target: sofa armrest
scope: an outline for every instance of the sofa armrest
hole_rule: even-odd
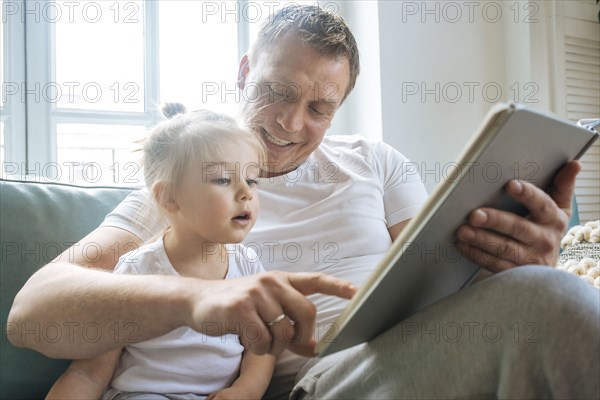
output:
[[[7,339],[7,329],[25,336],[27,340],[51,340],[59,335],[69,334],[68,328],[57,324],[21,326],[8,326],[7,321],[8,314],[17,293],[31,275],[99,225],[103,218],[134,188],[93,187],[0,180],[0,294],[1,298],[0,309],[3,327],[0,357],[0,398],[21,399],[44,398],[51,385],[68,365],[68,361],[50,359],[36,352],[13,347]]]

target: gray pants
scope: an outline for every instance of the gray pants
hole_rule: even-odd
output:
[[[489,278],[431,306],[369,342],[322,359],[311,360],[299,374],[290,398],[317,399],[398,399],[549,398],[600,399],[600,291],[577,277],[546,267],[521,267]]]

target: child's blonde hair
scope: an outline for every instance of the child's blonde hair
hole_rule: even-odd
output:
[[[226,143],[245,143],[255,150],[258,157],[259,166],[265,162],[265,150],[262,141],[247,129],[242,127],[232,118],[226,115],[204,110],[185,112],[185,107],[178,103],[167,103],[163,108],[163,113],[168,119],[158,124],[144,142],[142,161],[145,183],[151,195],[159,206],[165,204],[176,191],[186,169],[191,162],[200,163],[222,162],[227,156]],[[158,182],[162,182],[163,188],[155,198],[154,187]]]

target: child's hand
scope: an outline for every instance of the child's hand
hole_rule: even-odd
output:
[[[233,400],[258,398],[260,397],[254,397],[245,391],[239,389],[233,386],[232,386],[210,394],[207,398],[207,400]]]

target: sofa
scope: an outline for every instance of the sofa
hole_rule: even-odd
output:
[[[7,324],[7,316],[16,294],[34,272],[42,266],[52,261],[57,255],[98,226],[106,214],[116,206],[133,188],[95,187],[83,187],[52,183],[41,183],[0,180],[0,309],[3,326],[0,356],[0,399],[43,399],[52,384],[67,366],[69,361],[50,359],[36,352],[13,347],[7,339],[7,329],[27,335],[27,340],[36,340],[43,335],[56,335],[53,327],[38,326],[27,331]],[[577,225],[579,221],[575,210],[570,225]]]
[[[7,330],[17,330],[29,340],[37,340],[43,336],[56,337],[55,326],[36,326],[28,331],[7,324],[7,317],[15,295],[33,273],[42,266],[52,261],[57,255],[98,226],[106,214],[116,206],[133,188],[87,187],[48,183],[37,183],[0,180],[0,308],[3,327],[0,357],[0,399],[43,399],[52,384],[69,364],[66,360],[50,359],[36,352],[12,346],[7,338]]]

